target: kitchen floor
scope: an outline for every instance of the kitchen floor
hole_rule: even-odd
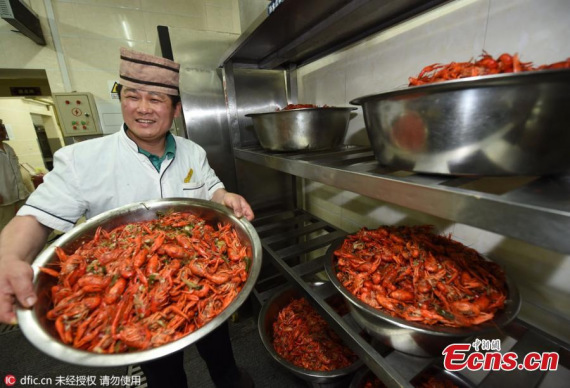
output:
[[[135,387],[146,388],[146,382],[138,366],[107,368],[82,367],[65,363],[55,359],[35,348],[24,336],[17,326],[0,325],[0,377],[8,387],[6,378],[10,375],[16,378],[16,386],[55,387],[76,387],[80,386],[126,388]],[[297,378],[277,365],[266,350],[259,336],[256,320],[247,308],[239,309],[239,318],[230,324],[230,331],[235,357],[239,366],[244,367],[251,375],[257,388],[269,387],[280,388],[311,387],[308,383]],[[185,368],[188,378],[188,388],[214,388],[204,363],[198,354],[195,346],[191,345],[185,351]]]

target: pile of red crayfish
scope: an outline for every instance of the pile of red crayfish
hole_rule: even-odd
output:
[[[233,301],[246,282],[251,261],[251,249],[243,245],[231,224],[218,224],[216,229],[194,214],[182,212],[171,212],[153,220],[128,224],[108,231],[98,227],[95,237],[70,254],[56,247],[59,271],[42,266],[41,271],[57,277],[58,282],[51,290],[52,307],[47,313],[47,319],[55,321],[55,327],[62,341],[76,348],[102,353],[119,353],[156,347],[176,340],[198,329],[218,315]]]
[[[452,62],[448,64],[441,64],[437,63],[424,67],[417,77],[409,77],[409,86],[415,86],[469,77],[505,73],[514,73],[541,70],[570,68],[570,57],[564,61],[534,67],[532,62],[521,62],[517,53],[513,55],[504,53],[496,59],[484,51],[477,61],[473,60],[466,62]]]
[[[315,108],[327,108],[328,106],[326,105],[320,106],[312,104],[288,104],[288,105],[281,109],[278,108],[276,111],[282,111],[298,109]]]
[[[357,357],[350,348],[346,347],[338,335],[331,329],[327,323],[309,303],[303,298],[293,300],[281,310],[273,324],[273,347],[279,355],[296,366],[313,371],[329,371],[348,367],[356,361]]]
[[[492,319],[497,311],[503,308],[507,292],[504,272],[497,264],[486,260],[476,251],[448,237],[435,234],[429,225],[415,226],[383,226],[373,230],[363,228],[355,234],[349,235],[335,252],[337,276],[342,285],[363,302],[390,315],[423,324],[462,327],[481,324]]]

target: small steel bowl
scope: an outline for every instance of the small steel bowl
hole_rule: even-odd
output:
[[[497,176],[562,174],[570,171],[570,158],[567,151],[570,146],[570,92],[570,70],[544,70],[520,73],[500,74],[467,78],[413,87],[354,99],[350,103],[362,106],[366,129],[376,158],[380,164],[413,172],[449,175],[493,175]]]
[[[265,302],[260,311],[258,318],[258,329],[262,342],[274,361],[283,368],[297,377],[314,385],[322,385],[329,388],[342,387],[346,387],[353,375],[363,364],[361,360],[356,360],[353,364],[348,367],[331,371],[315,371],[304,369],[293,364],[281,357],[275,350],[273,346],[273,325],[280,311],[294,299],[302,297],[301,293],[293,288],[287,288],[278,292]]]
[[[210,201],[184,198],[171,198],[130,204],[101,214],[73,228],[40,254],[33,263],[34,271],[33,285],[38,298],[37,302],[31,309],[17,308],[17,315],[20,328],[27,339],[38,349],[55,358],[69,363],[84,366],[111,367],[135,364],[159,358],[184,348],[205,336],[226,320],[245,302],[253,288],[261,269],[262,249],[260,240],[253,226],[245,218],[238,218],[226,207]],[[182,338],[159,347],[140,351],[116,354],[102,354],[76,349],[62,342],[56,332],[53,321],[47,319],[46,315],[51,303],[50,292],[51,286],[56,284],[56,279],[39,271],[37,267],[46,266],[58,260],[55,251],[55,247],[60,247],[67,253],[73,252],[83,243],[92,239],[99,226],[108,231],[125,224],[149,220],[157,218],[157,212],[163,213],[171,210],[190,212],[206,220],[207,223],[215,227],[219,222],[223,223],[228,222],[234,227],[241,241],[252,250],[252,260],[247,281],[238,295],[219,315],[202,327]]]
[[[309,150],[314,151],[334,148],[342,144],[346,135],[351,111],[357,109],[350,107],[327,107],[325,108],[305,108],[263,113],[256,113],[246,114],[246,118],[251,116],[254,129],[261,146],[269,151],[294,151]]]
[[[459,342],[465,342],[468,338],[487,333],[504,327],[516,317],[521,307],[521,300],[515,283],[507,276],[506,283],[508,294],[504,309],[496,313],[492,320],[479,325],[467,327],[450,327],[438,325],[428,325],[407,321],[398,317],[394,317],[370,306],[356,297],[341,284],[336,275],[336,259],[333,252],[342,245],[344,239],[338,239],[328,248],[324,265],[327,275],[333,284],[349,303],[350,313],[354,320],[372,336],[384,344],[394,349],[414,356],[427,357],[441,356],[443,349],[448,345]]]

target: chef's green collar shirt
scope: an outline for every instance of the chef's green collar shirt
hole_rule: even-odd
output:
[[[151,162],[157,171],[160,172],[162,162],[166,159],[171,159],[174,157],[176,149],[176,144],[173,135],[168,131],[166,138],[165,154],[162,157],[152,154],[142,148],[138,147],[138,152],[148,157]]]

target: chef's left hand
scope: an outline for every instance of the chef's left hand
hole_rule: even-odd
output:
[[[240,195],[234,193],[228,192],[223,189],[218,189],[214,194],[212,200],[221,204],[233,210],[235,215],[238,217],[244,217],[250,221],[254,219],[254,215],[253,211],[247,201]]]

